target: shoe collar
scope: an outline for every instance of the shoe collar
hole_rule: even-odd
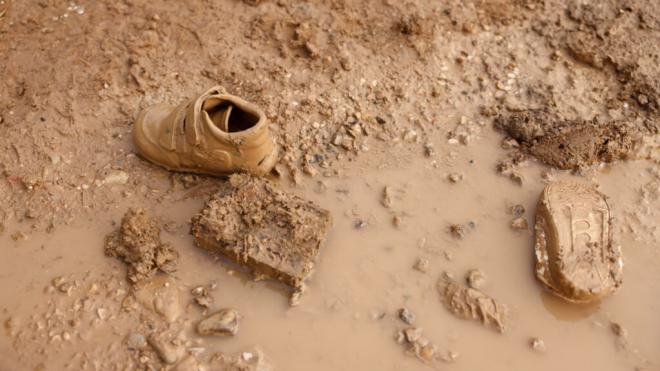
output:
[[[198,145],[202,144],[208,133],[219,140],[239,140],[259,130],[265,121],[265,114],[255,105],[235,96],[225,93],[223,88],[217,86],[208,90],[193,100],[188,103],[185,115],[184,129],[187,142],[194,145]],[[235,108],[239,109],[258,118],[257,122],[249,128],[244,130],[233,132],[229,132],[228,122],[229,116]],[[225,122],[224,128],[218,127],[211,119],[206,110],[224,102],[227,102],[231,104],[223,118]]]

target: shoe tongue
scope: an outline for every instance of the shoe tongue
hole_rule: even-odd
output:
[[[206,110],[203,110],[205,116],[213,125],[217,127],[221,130],[225,132],[229,132],[229,118],[233,109],[233,105],[227,105],[220,107],[215,107],[208,111],[212,111],[210,113]]]

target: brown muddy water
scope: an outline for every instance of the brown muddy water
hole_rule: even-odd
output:
[[[48,234],[36,232],[16,241],[10,237],[26,226],[11,224],[0,238],[0,291],[2,295],[1,318],[5,326],[0,339],[0,370],[113,369],[125,361],[126,347],[123,340],[136,323],[120,313],[119,302],[127,289],[124,264],[103,254],[103,239],[129,206],[141,206],[170,225],[161,235],[181,253],[179,268],[174,276],[184,292],[185,318],[193,324],[203,317],[200,309],[191,302],[190,289],[215,281],[213,308],[233,307],[243,315],[239,334],[232,338],[201,339],[190,331],[191,347],[203,352],[233,353],[257,345],[277,370],[603,370],[660,370],[660,255],[658,249],[658,198],[640,191],[658,186],[652,163],[641,161],[614,164],[580,176],[553,171],[554,179],[573,178],[598,184],[603,192],[610,196],[615,226],[624,256],[624,284],[615,294],[599,303],[585,306],[566,303],[547,294],[535,278],[533,268],[533,227],[536,201],[545,184],[542,175],[548,169],[533,163],[521,170],[526,180],[522,186],[494,173],[495,162],[503,156],[498,135],[489,130],[474,146],[445,145],[431,158],[399,148],[376,150],[345,167],[339,177],[310,179],[300,187],[283,186],[333,212],[334,222],[316,271],[299,306],[289,307],[287,295],[276,284],[251,281],[247,276],[192,245],[188,221],[202,206],[204,199],[186,199],[178,193],[158,205],[117,204],[112,211]],[[481,290],[509,307],[505,333],[501,334],[478,323],[455,318],[442,304],[435,284],[445,271],[462,282],[470,269],[478,269],[487,277]],[[398,330],[408,327],[397,317],[397,310],[406,306],[415,316],[414,322],[444,357],[457,356],[452,362],[434,361],[427,364],[405,353],[405,348],[394,340]],[[66,336],[58,326],[56,317],[69,318],[72,301],[92,295],[85,310],[95,311]],[[523,204],[529,230],[512,230],[510,205]],[[69,295],[47,289],[54,278],[61,276],[76,283]],[[464,238],[458,240],[449,233],[450,223],[471,224]],[[111,294],[93,296],[87,288],[96,281]],[[384,186],[391,188],[393,196],[389,209],[381,203]],[[426,273],[413,268],[418,258],[430,261]],[[545,351],[533,350],[532,338],[543,340]],[[450,173],[462,173],[463,179],[455,184],[446,179]],[[402,218],[399,227],[392,224],[395,216]],[[622,325],[619,335],[611,328]]]

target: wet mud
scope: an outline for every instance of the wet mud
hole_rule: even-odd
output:
[[[601,2],[523,1],[266,1],[170,2],[158,0],[60,2],[0,0],[0,130],[0,324],[0,370],[429,370],[658,370],[660,266],[660,146],[658,106],[658,2],[646,0],[609,0]],[[139,157],[130,132],[140,111],[157,103],[174,105],[216,84],[263,109],[280,152],[268,183],[170,172]],[[548,184],[568,180],[580,182],[607,196],[613,242],[622,247],[624,283],[613,279],[561,294],[569,298],[600,297],[588,303],[571,303],[545,287],[565,287],[554,277],[535,277],[538,198]],[[229,258],[194,245],[203,234],[212,250],[228,250],[229,244],[245,248]],[[293,305],[277,276],[290,286],[309,288]],[[251,257],[265,258],[256,270],[265,281],[244,269]],[[589,265],[600,245],[587,244]],[[448,276],[454,279],[440,291],[437,283]],[[560,220],[564,214],[547,211],[546,218]],[[561,259],[553,259],[554,271],[562,274]],[[601,261],[599,274],[615,266]],[[241,194],[239,183],[254,192]],[[292,240],[304,250],[290,250]],[[596,215],[577,215],[592,222]]]

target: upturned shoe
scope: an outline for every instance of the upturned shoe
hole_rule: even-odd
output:
[[[216,86],[176,106],[161,104],[154,105],[143,110],[134,122],[133,139],[140,155],[153,163],[170,170],[215,175],[225,175],[243,171],[259,175],[269,172],[277,161],[278,150],[269,130],[266,115],[256,106],[238,97],[226,93],[223,88]]]
[[[569,301],[581,303],[596,301],[614,292],[622,284],[622,260],[620,248],[612,239],[612,219],[610,215],[610,209],[605,196],[593,187],[570,181],[560,181],[548,185],[542,193],[537,208],[535,233],[536,276],[553,293]]]

